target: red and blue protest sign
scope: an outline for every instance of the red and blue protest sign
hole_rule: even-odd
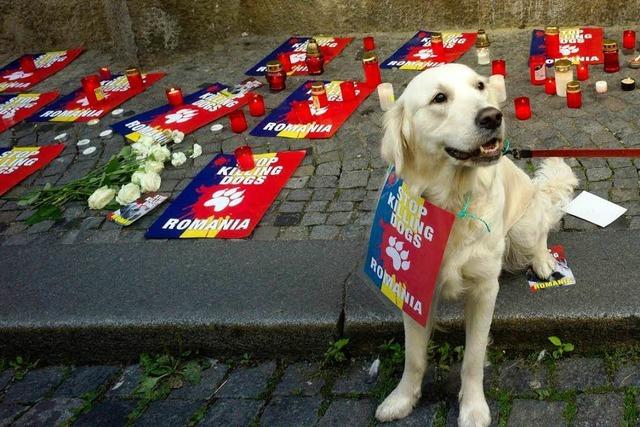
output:
[[[54,91],[53,92],[37,93],[28,93],[12,95],[0,95],[0,133],[6,130],[30,116],[58,97],[58,92]]]
[[[246,71],[245,75],[256,76],[263,76],[266,71],[266,66],[267,62],[280,59],[280,55],[287,55],[292,66],[287,75],[308,75],[308,70],[305,62],[308,41],[313,37],[291,37],[253,67]],[[324,58],[325,65],[341,53],[344,49],[354,38],[343,38],[335,37],[319,36],[313,38],[317,41]]]
[[[31,55],[26,55],[13,61],[0,69],[0,92],[13,93],[25,92],[33,86],[43,80],[63,69],[74,60],[83,52],[82,48],[63,51],[58,51],[39,53]],[[31,63],[31,67],[24,69],[21,65],[21,61],[26,60]]]
[[[50,145],[37,147],[26,147],[0,148],[0,195],[5,193],[33,173],[47,165],[49,163],[62,152],[65,146],[64,144],[54,144]]]
[[[444,49],[444,55],[436,55],[431,48],[431,36],[433,32],[425,31],[418,31],[414,36],[381,64],[380,67],[388,69],[395,68],[406,70],[415,70],[419,71],[455,61],[475,44],[477,33],[470,33],[442,32],[442,36]]]
[[[106,80],[101,80],[101,87],[104,94],[104,99],[95,105],[90,105],[86,95],[82,88],[79,88],[69,94],[64,96],[44,109],[40,110],[37,115],[31,117],[28,121],[33,122],[85,122],[102,117],[110,111],[141,92],[131,88],[126,75],[113,74],[111,78]],[[147,88],[165,76],[165,73],[148,73],[142,74],[144,87]]]
[[[325,88],[328,100],[328,107],[315,107],[311,101],[311,86],[314,81],[307,81],[299,87],[252,130],[250,135],[264,137],[273,137],[323,139],[332,137],[346,120],[372,92],[373,88],[361,82],[355,82],[355,98],[348,101],[343,100],[340,85],[341,81],[324,81]],[[296,102],[309,103],[312,121],[306,122],[298,117],[293,107]]]
[[[114,131],[135,142],[143,135],[148,135],[161,144],[171,140],[170,131],[177,130],[188,134],[211,122],[216,120],[247,104],[249,100],[249,92],[264,85],[258,80],[251,78],[232,88],[220,83],[216,83],[208,87],[185,96],[183,104],[178,106],[167,104],[128,118],[111,126]]]
[[[603,39],[603,29],[600,27],[562,27],[559,32],[560,46],[559,53],[547,52],[545,45],[545,31],[540,29],[533,29],[530,50],[530,56],[545,56],[551,59],[566,58],[571,60],[575,63],[579,62],[589,64],[602,64],[604,59],[602,47]]]
[[[146,234],[147,238],[173,239],[184,238],[243,238],[249,236],[284,185],[307,153],[301,150],[254,155],[255,167],[251,170],[244,171],[239,169],[234,155],[220,153],[202,170],[150,228]]]
[[[421,325],[426,325],[444,253],[455,217],[453,213],[440,208],[419,197],[412,196],[407,186],[395,173],[395,169],[390,169],[381,192],[372,225],[367,255],[364,268],[366,274],[387,298]]]

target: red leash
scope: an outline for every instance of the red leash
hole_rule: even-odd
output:
[[[575,158],[590,157],[614,157],[633,158],[640,157],[640,148],[618,148],[608,149],[586,148],[567,148],[565,149],[513,149],[509,151],[515,159],[550,157],[571,157]]]

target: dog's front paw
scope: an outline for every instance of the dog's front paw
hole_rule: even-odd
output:
[[[415,404],[419,398],[419,396],[408,394],[399,390],[397,387],[378,407],[376,411],[376,417],[379,421],[384,422],[403,418],[411,413]]]
[[[555,270],[557,261],[550,252],[545,252],[544,255],[534,257],[532,264],[532,267],[537,276],[542,279],[548,279]]]
[[[482,398],[471,400],[461,402],[458,423],[458,427],[486,427],[490,425],[491,419],[490,411],[485,399]]]

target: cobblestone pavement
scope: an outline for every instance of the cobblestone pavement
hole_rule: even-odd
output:
[[[175,198],[217,151],[230,151],[247,141],[256,152],[292,149],[307,149],[308,155],[265,216],[251,238],[259,240],[290,239],[363,239],[371,222],[377,191],[383,179],[385,165],[379,154],[382,114],[375,94],[364,102],[333,139],[312,141],[277,138],[257,138],[231,133],[224,118],[225,131],[212,133],[207,126],[188,137],[185,146],[197,141],[203,145],[205,155],[178,169],[169,166],[163,173],[162,191]],[[509,98],[504,108],[509,136],[514,147],[631,147],[640,145],[640,134],[637,118],[640,95],[639,91],[621,92],[618,81],[627,74],[640,80],[640,71],[624,67],[620,73],[604,75],[599,65],[591,67],[589,81],[583,87],[583,109],[566,109],[564,99],[545,95],[542,88],[530,85],[527,61],[530,30],[491,30],[493,57],[507,59],[507,88]],[[41,171],[33,175],[0,200],[0,231],[4,245],[23,244],[45,240],[65,243],[84,242],[125,242],[142,240],[144,231],[162,213],[162,207],[125,230],[105,220],[105,212],[89,211],[84,203],[69,204],[61,220],[47,221],[28,228],[24,221],[31,211],[20,209],[12,199],[47,183],[58,184],[80,177],[118,151],[124,143],[120,136],[101,141],[97,134],[113,122],[123,119],[107,115],[98,126],[90,127],[84,124],[22,124],[0,135],[0,147],[15,143],[20,146],[48,143],[58,133],[65,131],[73,135],[62,155]],[[164,57],[163,64],[145,64],[145,69],[167,70],[168,76],[148,91],[125,104],[125,117],[165,103],[164,86],[175,84],[190,92],[207,83],[219,81],[231,84],[242,80],[244,71],[279,44],[284,37],[259,37],[249,36],[211,47],[210,51]],[[580,187],[627,207],[629,212],[609,228],[640,228],[640,197],[638,179],[640,160],[618,159],[569,159],[570,163],[580,178]],[[89,51],[66,69],[37,86],[36,90],[61,89],[63,94],[78,86],[80,77],[105,64],[112,64],[114,70],[126,67],[101,52]],[[356,38],[341,55],[328,65],[324,78],[361,78],[360,54],[361,38]],[[375,34],[381,58],[385,58],[410,37],[410,33]],[[512,98],[523,95],[530,96],[534,113],[532,120],[519,121],[514,118]],[[393,83],[398,96],[416,72],[384,69],[382,78]],[[266,95],[267,107],[276,107],[304,78],[289,78],[286,93]],[[590,230],[598,227],[568,215],[563,222],[563,230]],[[91,156],[79,155],[74,143],[85,136],[99,149]],[[594,82],[601,79],[608,81],[610,90],[605,96],[595,97]],[[490,69],[475,65],[475,53],[473,49],[460,60],[487,75]],[[621,29],[609,28],[608,35],[618,39]],[[5,62],[17,53],[0,56]],[[251,127],[259,121],[249,117]],[[532,166],[520,162],[527,171]],[[621,55],[624,63],[630,58]]]
[[[203,372],[200,384],[188,384],[172,390],[166,399],[145,401],[136,398],[134,391],[143,376],[141,365],[119,366],[51,366],[30,371],[20,380],[15,379],[11,369],[0,373],[0,426],[55,425],[104,426],[132,425],[141,426],[166,426],[192,425],[215,426],[368,426],[375,425],[374,412],[377,405],[396,383],[400,368],[384,358],[378,378],[371,379],[368,372],[371,360],[355,359],[343,367],[323,368],[320,362],[302,362],[269,361],[242,363],[224,363],[215,361]],[[552,362],[533,363],[529,358],[503,358],[485,369],[485,388],[494,426],[635,426],[638,419],[637,391],[640,386],[640,364],[599,357],[574,357]],[[430,368],[423,384],[423,396],[414,412],[407,419],[387,425],[408,426],[456,426],[460,363],[441,357],[437,369]]]

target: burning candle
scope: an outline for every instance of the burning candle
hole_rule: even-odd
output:
[[[584,63],[579,63],[577,64],[576,65],[576,72],[577,78],[579,81],[583,81],[588,79],[589,75],[589,71],[588,64]]]
[[[381,111],[388,111],[393,105],[395,101],[394,91],[392,83],[382,83],[378,85],[377,90]]]
[[[504,76],[500,74],[496,74],[489,77],[489,84],[492,89],[495,96],[497,102],[501,103],[505,102],[507,98],[505,80]]]
[[[307,46],[305,63],[306,63],[309,75],[319,75],[323,73],[324,57],[321,52],[318,44],[316,40],[312,38],[308,42]]]
[[[546,49],[547,56],[553,58],[558,58],[560,55],[560,37],[559,28],[556,26],[549,26],[545,28],[545,32],[544,41]]]
[[[137,92],[144,90],[144,85],[142,76],[140,72],[137,68],[131,68],[127,69],[125,73],[130,87],[133,90]]]
[[[237,167],[243,171],[248,171],[254,169],[255,165],[253,154],[251,149],[248,145],[244,145],[239,147],[234,150],[234,154],[236,158]],[[240,109],[236,111],[241,111]]]
[[[19,61],[20,67],[24,72],[28,72],[30,73],[35,71],[36,70],[36,66],[33,55],[27,54],[23,56],[22,56]]]
[[[278,54],[278,60],[282,65],[283,70],[287,73],[291,71],[292,67],[291,61],[290,58],[290,54],[286,52]]]
[[[304,124],[309,123],[313,121],[313,119],[310,107],[310,103],[307,101],[294,101],[292,104],[292,108],[293,118],[296,123],[300,123]]]
[[[582,98],[580,85],[579,81],[575,81],[568,82],[566,88],[567,100],[567,104],[568,108],[572,108],[574,109],[581,108],[582,102]]]
[[[283,68],[282,64],[278,60],[268,61],[267,64],[266,79],[268,83],[271,92],[279,92],[285,89],[286,87],[285,83],[287,75]]]
[[[620,69],[617,44],[614,40],[605,39],[603,42],[604,68],[605,73],[611,73],[618,72]]]
[[[528,97],[519,97],[514,99],[515,111],[516,118],[520,120],[528,120],[531,116],[532,112],[531,111],[530,102]]]
[[[181,89],[176,87],[171,87],[166,89],[165,93],[168,100],[169,104],[175,107],[175,106],[179,106],[183,104],[184,102],[183,95]]]
[[[574,80],[573,75],[573,71],[572,62],[567,59],[562,59],[555,62],[555,73],[556,93],[558,96],[565,97],[566,95],[566,84],[571,81]]]
[[[555,95],[556,93],[556,85],[555,78],[553,77],[547,77],[545,80],[545,93],[549,95]]]
[[[323,81],[313,82],[311,88],[312,103],[316,109],[324,108],[329,106],[328,98],[327,96],[325,87]]]
[[[235,133],[241,133],[247,129],[248,125],[244,114],[242,110],[239,109],[234,111],[229,114],[229,118],[231,127],[231,130]]]
[[[505,60],[501,59],[497,59],[492,61],[492,69],[491,74],[493,75],[500,74],[506,77],[506,64]]]
[[[605,81],[597,81],[595,84],[595,88],[597,93],[600,94],[606,93],[608,88],[607,82]]]
[[[373,87],[377,87],[381,82],[381,75],[377,56],[374,52],[370,51],[370,52],[365,53],[362,60],[365,77],[365,82],[368,86]]]
[[[97,71],[99,71],[99,75],[102,80],[110,80],[112,77],[112,73],[111,73],[109,68],[107,67],[102,67]]]
[[[636,32],[632,30],[624,30],[623,33],[623,49],[627,51],[626,53],[631,53],[635,51],[636,39]]]
[[[368,51],[372,51],[376,48],[374,39],[372,36],[368,36],[363,38],[363,47],[365,52]]]
[[[490,43],[487,35],[484,29],[479,29],[477,32],[476,46],[477,60],[478,65],[487,65],[491,62],[490,47]]]
[[[431,48],[433,53],[436,57],[437,58],[443,59],[444,53],[444,47],[443,43],[442,34],[440,33],[433,33],[432,32],[430,44],[431,42]]]
[[[344,102],[348,102],[352,101],[357,98],[356,97],[355,87],[353,81],[344,81],[340,83],[340,88],[342,100]]]
[[[105,97],[100,81],[99,77],[96,75],[90,75],[81,79],[82,88],[87,98],[87,100],[92,107],[100,103]]]
[[[545,83],[546,74],[545,65],[545,60],[544,56],[540,55],[536,55],[531,57],[529,61],[530,69],[530,80],[533,85],[541,85]]]
[[[260,95],[255,93],[250,95],[249,104],[249,112],[251,116],[257,117],[261,116],[265,114],[265,106],[263,97]]]

